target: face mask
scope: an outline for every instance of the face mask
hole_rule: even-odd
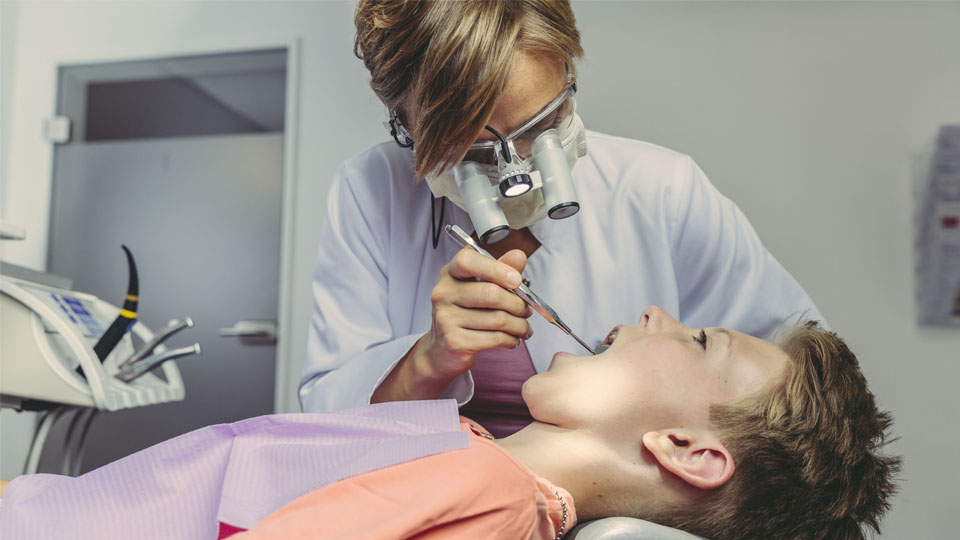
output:
[[[511,146],[513,161],[507,164],[502,155],[497,157],[497,164],[490,164],[490,156],[480,156],[478,145],[474,145],[468,153],[465,160],[449,171],[427,176],[425,180],[435,197],[445,197],[469,214],[479,237],[485,243],[493,243],[506,237],[512,229],[522,229],[546,217],[561,219],[575,214],[580,208],[570,173],[578,158],[586,155],[586,137],[583,121],[572,111],[558,126],[539,133],[536,137],[526,141],[521,136],[513,135],[505,141]],[[504,192],[504,180],[511,175],[521,178],[527,174],[530,189],[521,195],[512,197]],[[492,143],[494,153],[499,143]],[[534,118],[530,123],[534,125],[539,118]],[[525,149],[528,156],[521,159]]]

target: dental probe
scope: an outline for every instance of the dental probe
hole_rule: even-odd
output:
[[[555,325],[568,335],[572,337],[589,352],[593,354],[598,354],[575,334],[571,330],[560,318],[554,310],[534,293],[529,288],[525,280],[515,289],[507,289],[522,299],[550,323]],[[455,240],[460,246],[469,248],[491,259],[497,260],[491,254],[478,245],[475,240],[456,225],[447,224],[445,229],[449,236]]]

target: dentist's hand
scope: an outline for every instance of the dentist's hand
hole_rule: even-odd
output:
[[[526,255],[520,250],[511,250],[495,261],[464,247],[441,270],[441,275],[430,296],[433,308],[431,329],[410,350],[374,392],[371,402],[437,398],[453,379],[473,367],[479,351],[496,348],[513,348],[523,339],[529,338],[532,332],[527,319],[533,312],[522,299],[508,290],[519,286],[522,272],[526,263]]]
[[[522,299],[508,290],[519,286],[527,258],[521,250],[511,250],[496,262],[465,247],[441,271],[441,276],[432,292],[433,318],[431,331],[425,335],[429,365],[424,367],[423,372],[428,375],[453,378],[471,368],[479,351],[496,348],[512,348],[518,345],[519,340],[528,338],[531,332],[527,319],[532,311]]]

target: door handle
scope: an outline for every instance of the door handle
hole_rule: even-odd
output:
[[[277,339],[277,322],[274,320],[239,320],[231,328],[222,328],[218,331],[221,337],[238,337],[242,339],[252,339],[261,342],[271,342],[275,343]]]

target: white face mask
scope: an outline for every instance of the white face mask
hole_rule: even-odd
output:
[[[511,229],[521,229],[547,217],[547,210],[542,190],[542,183],[539,172],[533,165],[533,158],[528,158],[521,163],[528,169],[533,183],[533,188],[521,196],[509,198],[502,197],[497,201]],[[568,165],[571,170],[579,157],[585,156],[587,150],[585,129],[582,119],[574,112],[568,125],[558,132]],[[465,211],[469,212],[459,190],[457,182],[450,170],[443,173],[428,175],[425,179],[432,193],[437,197],[445,197]],[[496,165],[485,165],[484,167],[492,187],[498,184],[498,170]]]

